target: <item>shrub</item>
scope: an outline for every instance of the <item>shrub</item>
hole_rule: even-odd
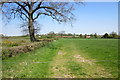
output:
[[[20,43],[9,41],[5,41],[1,44],[6,46],[9,47],[18,46],[19,44]]]
[[[26,43],[26,41],[24,40],[20,40],[19,43]]]
[[[4,59],[10,57],[16,56],[17,54],[29,52],[35,50],[36,48],[45,46],[46,44],[52,41],[53,40],[44,40],[40,42],[36,42],[26,45],[17,46],[9,48],[6,48],[2,50],[2,59]]]

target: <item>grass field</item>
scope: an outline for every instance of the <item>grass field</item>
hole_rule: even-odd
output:
[[[16,46],[18,46],[26,44],[30,44],[30,41],[28,37],[10,37],[6,38],[2,38],[2,48],[8,48]]]
[[[23,54],[18,55],[18,56],[3,60],[2,71],[3,69],[3,78],[117,78],[118,76],[118,40],[116,39],[60,39],[58,40],[53,42],[45,46],[34,51]]]

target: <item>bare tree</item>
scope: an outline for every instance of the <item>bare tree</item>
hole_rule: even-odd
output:
[[[62,37],[65,33],[65,31],[60,31],[59,33],[61,36]]]
[[[28,27],[30,38],[30,39],[32,42],[37,41],[35,37],[35,33],[34,22],[38,19],[40,15],[44,15],[48,16],[52,18],[60,23],[61,22],[68,22],[72,20],[73,18],[74,20],[74,16],[72,12],[74,9],[74,4],[76,3],[72,2],[74,3],[66,2],[44,2],[44,0],[39,1],[41,2],[36,2],[33,0],[32,2],[27,0],[25,1],[27,2],[19,2],[21,1],[15,2],[4,2],[0,3],[2,4],[1,8],[2,6],[1,11],[2,9],[2,14],[8,18],[6,19],[10,19],[18,17],[28,22]]]
[[[29,35],[29,31],[28,26],[29,25],[28,22],[22,22],[24,23],[20,24],[20,28],[22,29],[22,33],[25,35]],[[34,24],[34,32],[36,36],[40,30],[41,25],[37,22],[36,21],[32,24]]]
[[[118,34],[117,33],[113,31],[113,32],[110,33],[111,37],[114,38],[118,38]]]
[[[51,38],[55,36],[55,32],[53,31],[51,31],[47,34],[50,35]]]

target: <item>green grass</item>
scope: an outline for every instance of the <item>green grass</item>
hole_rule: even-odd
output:
[[[71,74],[75,74],[77,76],[83,75],[82,76],[86,75],[84,68],[74,61],[70,61],[67,66],[70,70],[71,72]]]
[[[60,50],[67,53],[68,54],[63,55],[63,58],[67,60],[69,62],[65,64],[69,64],[66,66],[70,66],[68,67],[69,69],[71,64],[76,65],[75,63],[69,63],[72,62],[73,59],[74,61],[73,56],[76,54],[78,54],[84,57],[89,60],[90,59],[96,60],[95,61],[95,65],[96,63],[95,67],[94,64],[89,70],[89,72],[91,71],[92,73],[93,69],[92,68],[100,66],[105,69],[105,72],[107,72],[113,75],[110,77],[118,77],[118,61],[117,63],[118,59],[118,40],[116,39],[62,39],[58,42],[60,46],[61,44],[61,48]],[[78,75],[77,71],[76,74],[75,73],[75,69],[74,71],[72,67],[71,69],[75,76],[76,75]],[[82,64],[83,65],[83,69],[84,67],[89,68],[89,65],[85,64]],[[84,68],[83,70],[87,73],[85,70]],[[94,76],[89,75],[92,77]],[[78,67],[82,65],[80,64],[80,65]],[[81,77],[80,74],[79,77]],[[96,77],[99,78],[99,76]],[[88,73],[89,74],[91,73]]]
[[[46,76],[50,73],[48,71],[49,65],[51,62],[53,58],[56,54],[57,50],[57,48],[54,43],[50,43],[52,44],[48,44],[48,45],[34,51],[19,55],[15,57],[10,58],[5,60],[3,60],[3,66],[2,64],[3,70],[2,69],[3,73],[3,78],[12,78],[10,77],[19,78],[40,78],[45,77],[43,78],[48,77]]]
[[[2,41],[2,48],[8,48],[16,46],[18,46],[26,44],[30,44],[31,43],[29,39],[26,37],[10,37],[6,38],[3,38]]]
[[[12,77],[21,78],[47,78],[63,77],[68,78],[66,77],[85,78],[107,78],[109,77],[114,78],[118,77],[118,61],[117,63],[118,57],[118,40],[116,39],[60,39],[59,41],[53,42],[46,46],[38,49],[32,52],[27,53],[19,55],[15,57],[10,58],[5,60],[3,60],[3,77],[6,78]],[[81,55],[83,59],[88,60],[87,62],[80,62],[81,57],[75,58],[77,57],[73,57],[77,55],[77,56]],[[59,50],[62,54],[58,54]],[[89,62],[91,63],[93,64],[89,64]],[[95,61],[90,61],[93,60]],[[36,63],[39,62],[41,63]]]
[[[95,59],[98,61],[96,62],[111,70],[111,72],[116,70],[114,69],[117,67],[118,63],[117,64],[118,56],[118,40],[113,40],[115,39],[111,40],[104,40],[100,39],[98,40],[85,40],[87,41],[82,40],[80,43],[80,41],[76,41],[76,45],[78,47],[75,48],[82,50],[81,51],[84,53],[80,55],[82,55],[92,57],[90,58]],[[83,46],[78,46],[77,45],[81,45]]]

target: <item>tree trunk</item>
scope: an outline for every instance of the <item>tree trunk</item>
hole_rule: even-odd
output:
[[[37,41],[35,37],[34,28],[33,21],[31,17],[29,20],[29,27],[28,25],[29,30],[29,34],[31,42],[33,42]]]

